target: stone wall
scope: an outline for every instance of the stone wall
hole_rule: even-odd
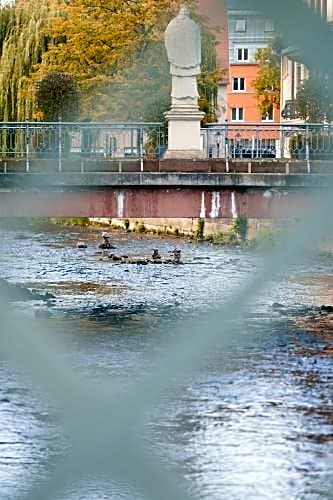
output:
[[[134,230],[137,224],[143,224],[147,230],[153,230],[173,234],[176,230],[179,234],[187,236],[194,235],[198,226],[198,218],[157,218],[153,219],[147,218],[137,218],[135,219],[129,219],[130,229]],[[266,219],[258,219],[252,218],[247,220],[248,230],[247,239],[251,241],[259,236],[262,232],[277,229],[293,222],[291,219],[280,220]],[[204,230],[204,236],[224,232],[230,231],[233,227],[235,219],[229,218],[220,218],[218,219],[205,219]],[[113,219],[102,218],[92,219],[92,221],[116,227],[124,227],[124,219],[112,218]]]

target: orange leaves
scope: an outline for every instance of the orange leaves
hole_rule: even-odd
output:
[[[62,4],[56,15],[49,22],[45,32],[50,40],[47,51],[44,55],[38,71],[42,74],[49,70],[66,71],[72,74],[80,84],[83,95],[83,104],[86,108],[90,108],[92,90],[95,86],[96,94],[108,94],[111,86],[123,79],[124,75],[128,75],[128,69],[137,64],[137,60],[143,57],[148,47],[157,42],[162,43],[165,28],[171,17],[178,11],[181,0],[72,0],[68,2],[58,0]]]

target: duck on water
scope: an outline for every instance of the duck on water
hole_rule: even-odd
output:
[[[170,257],[166,259],[162,259],[162,258],[157,249],[154,249],[152,253],[151,258],[139,257],[130,257],[126,255],[118,256],[112,253],[107,256],[111,261],[112,263],[123,264],[132,264],[143,265],[152,264],[182,264],[181,259],[181,250],[176,249],[170,252]]]
[[[153,249],[152,253],[151,258],[139,257],[130,257],[127,255],[121,255],[119,256],[113,253],[105,255],[110,261],[114,263],[133,264],[139,264],[143,265],[151,263],[158,264],[181,264],[181,250],[175,249],[169,253],[169,258],[163,259],[158,249]],[[107,232],[103,231],[101,235],[102,240],[98,244],[98,248],[101,250],[113,250],[117,248],[112,244],[110,240],[111,236]],[[76,245],[76,248],[81,249],[87,249],[88,245],[83,241],[79,240]]]
[[[98,244],[98,248],[103,250],[107,250],[116,249],[116,247],[111,244],[110,238],[111,238],[109,234],[103,231],[101,235],[101,239]],[[76,247],[76,248],[81,249],[86,249],[89,247],[88,246],[85,242],[81,240],[77,242]]]

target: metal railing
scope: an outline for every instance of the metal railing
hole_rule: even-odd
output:
[[[310,161],[315,160],[333,160],[332,148],[333,144],[333,124],[315,124],[303,123],[299,124],[277,123],[226,123],[212,124],[202,129],[203,147],[207,158],[240,159],[289,159]]]
[[[54,168],[61,172],[65,161],[78,162],[82,171],[84,170],[85,162],[110,159],[131,161],[139,161],[142,169],[144,159],[158,159],[163,155],[165,148],[165,137],[163,123],[102,123],[78,122],[1,122],[0,127],[0,158],[7,163],[11,161],[22,164],[28,173],[34,161],[52,164]]]

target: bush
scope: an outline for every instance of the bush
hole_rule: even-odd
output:
[[[216,245],[234,245],[238,242],[238,238],[236,233],[232,228],[231,230],[224,232],[221,231],[216,233],[211,234],[206,237],[206,241],[208,241]]]
[[[90,225],[90,221],[88,217],[68,217],[64,218],[49,218],[52,223],[69,226],[86,226]]]
[[[247,237],[248,229],[248,222],[247,218],[239,217],[235,219],[233,226],[233,228],[236,233],[240,238],[243,241],[245,241]]]
[[[140,233],[145,233],[146,229],[145,225],[143,223],[139,223],[137,224],[136,224],[135,228],[135,232]]]
[[[37,108],[42,114],[44,121],[49,121],[54,122],[60,119],[63,121],[73,121],[78,118],[80,111],[80,93],[78,87],[74,78],[71,74],[62,72],[51,71],[38,81],[36,87],[35,96]]]
[[[204,231],[205,223],[204,219],[200,218],[197,221],[197,225],[195,233],[195,238],[199,240],[203,240],[204,238]]]

